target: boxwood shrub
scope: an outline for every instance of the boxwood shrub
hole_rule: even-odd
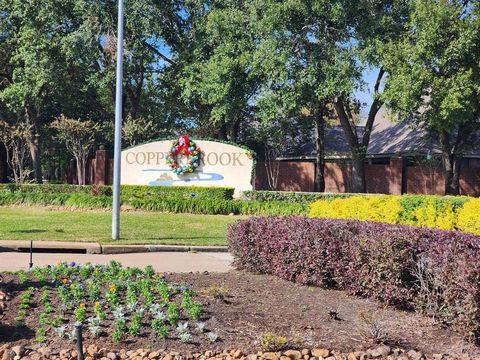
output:
[[[230,228],[227,235],[236,268],[254,272],[272,274],[298,283],[345,290],[352,294],[373,298],[404,309],[413,309],[432,316],[446,324],[453,326],[467,337],[478,342],[480,333],[480,237],[465,233],[407,226],[349,220],[315,219],[300,217],[254,217],[234,223]]]
[[[354,196],[354,194],[346,193],[330,193],[308,192],[300,192],[278,191],[251,190],[253,191],[242,191],[242,199],[246,200],[263,201],[277,201],[295,203],[310,203],[316,200],[330,200],[338,198],[344,198]]]
[[[229,200],[233,198],[234,188],[220,187],[170,186],[149,186],[121,185],[121,195],[125,199],[133,199],[178,198],[188,199],[192,198],[201,199],[210,199]],[[0,184],[0,192],[5,191],[16,193],[40,193],[57,194],[90,193],[93,195],[99,195],[112,196],[112,186],[98,186],[92,185],[80,186],[69,184],[24,184],[20,185],[12,184]]]
[[[176,199],[180,198],[185,199],[220,200],[230,200],[233,198],[234,188],[220,187],[198,187],[190,186],[186,187],[182,186],[144,186],[124,185],[122,188],[122,197],[126,199],[145,199],[165,198]]]

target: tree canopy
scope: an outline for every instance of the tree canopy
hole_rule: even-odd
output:
[[[324,188],[323,174],[325,133],[328,126],[341,126],[352,155],[353,191],[365,192],[364,165],[371,133],[377,113],[383,105],[405,122],[438,135],[442,145],[449,192],[456,192],[458,159],[468,146],[469,135],[476,128],[479,116],[479,7],[476,1],[442,0],[261,0],[130,0],[125,2],[125,36],[124,91],[125,146],[148,140],[158,134],[176,136],[183,132],[253,145],[261,155],[268,149],[287,142],[290,149],[310,139],[315,139],[317,154],[317,191]],[[29,131],[26,141],[36,181],[40,182],[49,162],[41,157],[53,154],[66,161],[65,142],[56,138],[51,123],[63,113],[66,118],[90,120],[103,129],[95,137],[96,143],[111,146],[111,131],[114,115],[117,2],[113,0],[92,1],[86,0],[0,0],[0,119],[11,125],[27,123]],[[367,87],[361,74],[373,68],[378,74],[368,107],[356,97],[356,92]]]
[[[474,1],[425,0],[413,0],[410,19],[407,24],[407,32],[397,41],[388,43],[385,47],[385,58],[384,65],[389,72],[383,97],[391,110],[403,121],[407,121],[434,134],[440,140],[446,177],[446,194],[459,194],[459,169],[461,156],[467,150],[472,140],[471,135],[479,128],[480,111],[480,5]]]

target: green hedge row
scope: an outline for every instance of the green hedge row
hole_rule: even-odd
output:
[[[304,216],[308,214],[308,204],[279,202],[275,201],[269,202],[253,201],[193,198],[148,198],[128,197],[122,196],[122,205],[130,206],[136,209],[155,211],[179,213],[210,214],[228,214],[253,215],[302,215]],[[45,206],[49,205],[74,207],[81,208],[110,208],[112,204],[112,197],[107,195],[100,194],[94,195],[82,192],[72,193],[64,193],[18,192],[0,191],[0,205],[40,205]]]
[[[332,200],[338,198],[344,198],[356,195],[355,194],[345,193],[329,193],[307,192],[298,192],[276,191],[252,190],[254,191],[244,191],[242,194],[242,199],[250,201],[277,201],[295,203],[310,203],[317,200]]]
[[[122,196],[126,199],[147,199],[166,198],[177,199],[179,198],[186,199],[232,200],[235,188],[217,187],[200,187],[166,186],[144,186],[124,185],[121,190]]]
[[[231,200],[235,189],[223,187],[196,187],[192,186],[184,187],[179,186],[175,187],[171,186],[148,186],[122,185],[121,190],[122,198],[131,200],[136,199],[147,199],[164,198],[179,199],[177,198],[190,199],[192,198],[199,199]],[[94,186],[88,185],[84,186],[80,186],[68,184],[44,184],[40,185],[32,184],[25,184],[21,185],[11,184],[0,184],[0,192],[5,191],[13,193],[28,193],[51,194],[64,194],[83,193],[97,195],[112,196],[112,190],[111,186]]]

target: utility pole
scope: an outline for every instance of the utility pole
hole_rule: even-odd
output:
[[[123,76],[123,57],[124,23],[124,0],[118,0],[118,20],[117,43],[117,58],[116,81],[115,127],[114,134],[114,160],[113,191],[112,222],[112,240],[118,240],[120,236],[120,191],[121,169],[121,161],[122,119],[122,98]]]

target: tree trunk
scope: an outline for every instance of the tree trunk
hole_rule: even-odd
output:
[[[86,169],[86,161],[80,157],[79,156],[76,160],[77,174],[77,181],[78,185],[85,185],[86,181],[85,171]]]
[[[364,160],[367,154],[368,148],[373,127],[376,116],[382,105],[379,92],[382,80],[385,73],[384,69],[380,68],[374,87],[374,99],[370,107],[366,124],[365,123],[364,131],[361,142],[357,134],[357,126],[349,109],[348,99],[345,103],[341,96],[334,101],[334,106],[345,134],[352,153],[352,187],[351,191],[355,193],[362,193],[366,192]]]
[[[236,117],[235,119],[230,126],[229,133],[229,141],[235,142],[238,140],[238,136],[240,129],[240,117]]]
[[[0,145],[0,183],[6,183],[8,180],[8,165],[7,163],[5,149],[3,145]]]
[[[25,115],[27,123],[31,125],[30,134],[27,140],[28,142],[33,167],[34,177],[36,183],[41,184],[43,183],[41,165],[41,155],[39,143],[39,135],[37,132],[37,122],[38,116],[36,116],[30,106],[25,106]]]
[[[324,152],[325,140],[325,121],[323,117],[323,109],[321,110],[317,110],[314,121],[315,121],[316,139],[316,176],[314,186],[314,191],[319,192],[325,192],[325,178],[324,174],[325,160]]]
[[[221,125],[220,126],[220,130],[219,128],[218,134],[217,136],[219,140],[227,141],[228,139],[227,130],[227,126],[223,120]]]
[[[464,133],[467,129],[463,128],[458,131],[457,138],[452,144],[451,134],[445,131],[438,132],[438,135],[442,151],[442,158],[445,183],[445,195],[459,195],[460,191],[459,181],[461,157],[456,152],[462,148],[462,142],[466,136]]]
[[[459,182],[460,174],[460,163],[461,159],[456,155],[445,152],[442,154],[444,166],[445,190],[445,195],[460,195],[460,186]]]
[[[29,141],[30,155],[31,155],[33,168],[34,176],[36,183],[41,184],[43,183],[42,177],[41,162],[41,157],[38,137],[36,133],[32,132],[30,139],[29,137]]]
[[[366,154],[363,148],[353,148],[352,151],[352,177],[351,186],[352,186],[350,191],[354,193],[364,193],[366,189],[365,184],[365,178],[364,173],[365,169],[364,165],[364,161]]]

